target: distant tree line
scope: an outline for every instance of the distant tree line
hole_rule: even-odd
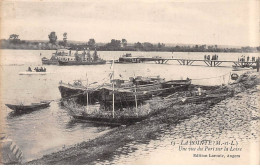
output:
[[[52,32],[48,35],[49,41],[43,41],[45,42],[37,41],[28,41],[19,39],[19,35],[15,34],[11,34],[8,39],[2,39],[0,42],[0,49],[15,49],[38,50],[51,50],[63,48],[70,48],[73,50],[82,50],[85,48],[89,48],[92,50],[96,49],[100,51],[156,51],[179,52],[260,52],[260,47],[249,47],[249,46],[238,48],[227,48],[219,47],[216,45],[183,45],[167,46],[163,43],[152,44],[148,42],[140,43],[142,42],[137,42],[133,44],[128,44],[126,39],[119,40],[113,39],[108,43],[104,44],[96,43],[95,39],[92,38],[87,41],[89,42],[82,42],[78,43],[74,42],[69,42],[67,39],[67,32],[63,33],[63,37],[62,40],[58,41],[58,38],[55,32]]]

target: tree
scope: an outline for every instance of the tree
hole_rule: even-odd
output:
[[[56,33],[55,32],[51,32],[48,36],[49,38],[49,42],[54,45],[56,43],[57,39]]]
[[[89,39],[88,44],[89,47],[94,48],[96,43],[95,44],[95,39],[91,38],[93,39]]]
[[[154,49],[154,48],[153,44],[148,42],[144,42],[143,45],[144,50],[147,51],[153,51]]]
[[[142,50],[143,49],[143,45],[139,42],[138,42],[134,44],[134,48],[136,48],[138,50]]]
[[[18,39],[19,35],[15,34],[11,34],[9,37],[10,40]]]
[[[18,38],[20,36],[16,34],[11,34],[9,37],[10,42],[13,43],[17,43],[21,40]]]
[[[127,40],[126,39],[122,39],[122,43],[123,47],[126,47],[127,45]]]
[[[111,44],[112,47],[116,48],[120,48],[121,41],[119,40],[112,39],[110,44]]]
[[[120,40],[112,39],[110,43],[108,43],[105,45],[106,49],[113,50],[119,50],[121,46],[121,41]]]

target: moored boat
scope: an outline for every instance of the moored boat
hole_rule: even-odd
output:
[[[140,121],[150,116],[155,114],[156,112],[151,109],[149,104],[141,105],[135,108],[130,108],[118,109],[114,111],[107,110],[103,109],[100,105],[88,106],[80,106],[75,103],[76,102],[70,101],[65,101],[64,105],[68,112],[73,118],[81,120],[86,120],[90,122],[92,122],[105,124],[122,125],[120,124],[127,125],[136,122]]]
[[[77,103],[85,105],[88,99],[89,104],[93,104],[99,99],[97,99],[99,95],[99,91],[97,88],[93,87],[88,87],[83,85],[81,80],[75,80],[73,84],[67,84],[62,82],[62,80],[59,84],[59,87],[58,87],[61,94],[61,97],[64,99],[72,98],[76,98],[77,102]]]
[[[38,103],[32,103],[28,105],[25,105],[21,103],[22,104],[4,104],[8,107],[16,112],[23,112],[34,111],[40,109],[46,108],[49,107],[49,106],[51,102],[52,101],[42,101]]]
[[[89,87],[83,86],[82,82],[78,80],[71,84],[60,83],[59,88],[62,98],[66,99],[67,98],[76,97],[77,103],[81,104],[86,105],[87,98],[89,104],[95,104],[97,101],[104,106],[107,107],[111,106],[113,102],[113,92],[114,94],[114,103],[116,107],[121,106],[128,107],[126,106],[133,105],[137,100],[138,104],[139,104],[146,100],[148,100],[155,96],[166,96],[173,93],[177,91],[187,90],[191,83],[191,79],[181,80],[176,80],[166,81],[158,76],[154,77],[146,77],[138,76],[134,78],[132,76],[129,81],[125,80],[121,80],[117,79],[111,80],[111,83],[105,83],[101,86],[93,88]],[[112,83],[115,85],[111,87]]]
[[[140,57],[133,57],[131,53],[126,53],[127,54],[120,56],[122,57],[118,57],[120,58],[114,62],[116,63],[141,63],[142,62],[142,58]]]
[[[98,98],[104,94],[102,93],[113,89],[112,88],[111,83],[104,83],[100,85],[95,87],[91,87],[86,85],[84,85],[82,80],[76,80],[72,83],[74,84],[60,82],[59,86],[59,90],[62,98],[67,99],[65,98],[76,97],[77,99],[77,103],[84,104],[86,104],[87,96],[87,92],[89,101],[90,104],[94,104],[96,101],[101,100]],[[155,89],[161,86],[160,82],[162,82],[165,80],[158,76],[154,77],[143,77],[139,76],[135,78],[130,77],[129,81],[125,80],[121,80],[117,79],[113,80],[110,81],[115,83],[114,87],[117,89],[127,89],[127,92],[132,91],[134,91],[135,85],[137,85],[138,83],[137,91],[141,91],[151,89],[149,90]]]
[[[114,104],[117,106],[126,106],[133,105],[137,100],[138,104],[139,104],[156,96],[166,96],[171,94],[177,91],[182,91],[187,90],[190,84],[191,84],[191,79],[186,79],[188,80],[175,80],[163,82],[162,81],[158,81],[154,83],[150,84],[137,85],[133,85],[130,87],[125,87],[119,88],[115,86],[114,90],[110,87],[103,87],[100,91],[99,101],[102,105],[107,106],[111,106],[113,102],[113,92],[114,94]]]
[[[63,66],[70,65],[95,65],[106,64],[106,61],[104,60],[99,60],[90,62],[92,61],[77,61],[72,58],[68,58],[67,60],[58,60],[59,65]],[[69,59],[71,60],[68,60]]]
[[[100,58],[99,57],[97,54],[96,48],[92,56],[91,55],[89,49],[87,49],[87,52],[86,52],[85,48],[81,54],[80,51],[75,51],[77,52],[73,55],[75,56],[66,56],[58,60],[59,65],[63,66],[68,65],[95,65],[106,64],[106,61]]]
[[[62,59],[62,58],[67,56],[71,56],[71,50],[67,49],[57,49],[55,53],[52,53],[52,55],[50,59],[49,59],[45,57],[42,58],[42,64],[49,65],[58,65],[58,60]]]
[[[246,67],[236,66],[232,66],[232,70],[234,71],[238,71],[251,70],[254,68],[250,67]]]

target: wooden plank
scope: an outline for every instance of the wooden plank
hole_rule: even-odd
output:
[[[207,62],[209,61],[204,60],[204,61],[208,67],[209,66],[211,65]]]
[[[181,60],[176,60],[178,61],[181,66],[183,64],[179,61]]]

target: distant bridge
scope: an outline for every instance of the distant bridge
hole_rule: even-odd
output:
[[[163,64],[167,63],[170,60],[175,60],[181,65],[191,65],[195,62],[203,62],[208,66],[213,67],[217,67],[221,65],[221,64],[225,62],[228,63],[232,63],[236,66],[244,67],[249,67],[256,66],[256,61],[249,61],[245,62],[235,61],[228,61],[214,60],[210,60],[204,59],[206,60],[198,59],[188,59],[166,58],[154,58],[138,57],[133,58],[136,59],[136,62],[142,62],[153,61],[158,64]]]

